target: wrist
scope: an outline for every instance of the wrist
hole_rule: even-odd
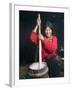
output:
[[[44,40],[44,36],[42,39],[42,43]]]
[[[38,25],[35,26],[37,30],[38,26]]]
[[[33,31],[33,32],[37,32],[38,25],[36,25]]]

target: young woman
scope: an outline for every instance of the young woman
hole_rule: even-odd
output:
[[[58,47],[57,42],[57,37],[56,36],[52,36],[54,35],[52,34],[54,30],[54,28],[51,22],[48,21],[46,24],[45,31],[44,30],[45,36],[41,34],[39,36],[37,33],[38,27],[41,26],[41,19],[37,19],[37,24],[31,33],[31,38],[32,42],[34,42],[37,46],[38,44],[38,43],[39,38],[42,42],[42,61],[47,63],[49,70],[48,74],[49,72],[49,77],[59,77],[60,76],[59,72],[60,74],[60,70],[58,64],[58,60],[56,59],[57,53],[56,52]]]

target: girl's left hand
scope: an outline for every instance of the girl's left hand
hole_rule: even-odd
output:
[[[44,40],[44,36],[41,34],[39,34],[39,40],[43,40],[42,41]]]

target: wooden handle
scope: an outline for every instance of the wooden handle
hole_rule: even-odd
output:
[[[41,34],[41,24],[39,27],[39,34]],[[38,14],[38,18],[40,21],[40,14]]]
[[[40,19],[40,14],[38,14],[38,19]]]
[[[40,39],[39,41],[39,68],[41,68],[42,64],[42,44]],[[39,27],[39,34],[41,34],[41,24]],[[38,14],[38,19],[40,19],[40,14]]]

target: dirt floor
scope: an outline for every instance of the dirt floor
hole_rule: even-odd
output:
[[[29,65],[27,64],[28,65],[21,66],[19,72],[19,79],[29,79],[30,78],[28,74],[28,69]]]

